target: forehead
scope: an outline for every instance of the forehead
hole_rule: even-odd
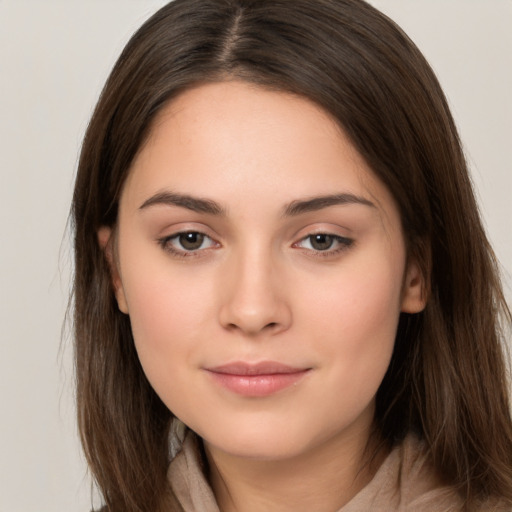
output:
[[[339,193],[367,194],[378,203],[392,200],[390,195],[361,157],[335,120],[325,111],[309,100],[289,93],[272,91],[242,82],[223,82],[202,85],[186,91],[165,106],[155,119],[148,139],[135,159],[122,195],[139,204],[150,195],[169,189],[174,192],[199,195],[212,198],[222,203],[232,204],[236,199],[273,198],[282,204],[293,201],[298,197]]]

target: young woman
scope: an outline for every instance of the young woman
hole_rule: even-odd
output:
[[[105,86],[84,140],[73,202],[76,270],[74,291],[78,418],[85,454],[109,511],[413,511],[512,510],[512,425],[500,326],[510,324],[494,257],[482,228],[454,123],[436,78],[417,48],[394,23],[361,0],[174,0],[150,18],[128,43]]]

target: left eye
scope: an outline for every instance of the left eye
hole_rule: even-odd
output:
[[[182,232],[170,237],[166,241],[166,245],[177,251],[183,251],[190,252],[208,248],[213,246],[215,243],[211,238],[204,234],[199,232]]]
[[[313,234],[306,237],[295,245],[299,247],[311,250],[323,252],[331,250],[335,250],[348,247],[352,244],[353,240],[340,236],[322,233],[316,233],[318,234]]]

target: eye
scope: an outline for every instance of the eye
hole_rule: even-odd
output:
[[[295,244],[295,246],[305,249],[320,252],[334,253],[347,248],[353,243],[353,240],[342,236],[324,233],[316,233],[307,236]]]
[[[161,245],[167,250],[174,253],[182,253],[180,254],[196,252],[202,250],[207,249],[216,245],[216,242],[203,233],[192,231],[181,232],[165,238],[160,241]]]
[[[333,244],[334,244],[335,240],[334,236],[326,234],[314,234],[316,235],[311,235],[306,239],[308,242],[311,248],[315,250],[324,251],[332,248]]]

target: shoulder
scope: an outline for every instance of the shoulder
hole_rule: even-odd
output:
[[[461,512],[464,508],[464,503],[455,487],[443,484],[430,461],[425,443],[421,441],[414,435],[409,435],[404,441],[400,449],[401,478],[399,483],[401,499],[408,505],[404,510],[414,510],[418,512],[429,512],[433,510],[441,512]]]
[[[394,462],[399,469],[397,483],[401,503],[405,506],[399,511],[430,512],[460,512],[466,509],[464,501],[454,486],[445,485],[438,476],[428,456],[428,451],[425,444],[413,435],[409,435],[396,451],[397,456]],[[511,508],[503,503],[498,499],[489,499],[471,507],[472,512],[512,512]]]
[[[387,512],[391,510],[399,512],[433,512],[460,512],[463,508],[463,503],[454,488],[445,486],[441,483],[428,459],[426,447],[415,435],[408,435],[402,443],[394,447],[380,467],[369,484],[350,502],[339,512],[360,512],[364,510],[371,510],[377,512]]]

